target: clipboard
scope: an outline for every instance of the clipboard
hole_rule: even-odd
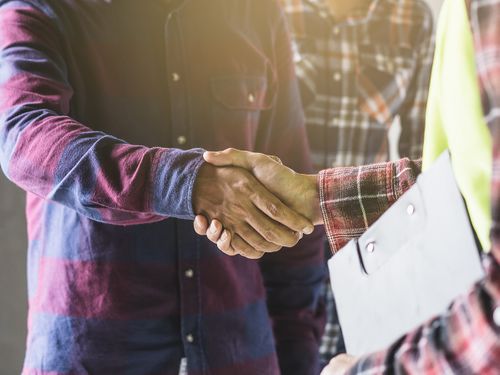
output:
[[[453,299],[469,290],[473,284],[481,279],[484,275],[478,248],[466,208],[453,174],[449,153],[445,152],[429,169],[418,177],[416,183],[396,202],[358,239],[351,241],[328,261],[331,283],[346,347],[347,353],[358,356],[384,349],[405,334],[434,316],[444,312]]]

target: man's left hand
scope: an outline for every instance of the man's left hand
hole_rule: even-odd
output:
[[[345,354],[340,354],[332,359],[329,364],[325,367],[321,373],[321,375],[345,375],[354,365],[357,362],[358,358]]]

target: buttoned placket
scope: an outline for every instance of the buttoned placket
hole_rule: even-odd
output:
[[[190,139],[187,94],[187,81],[185,71],[185,65],[183,62],[183,48],[181,40],[178,16],[178,10],[173,10],[167,16],[165,27],[167,70],[167,76],[169,91],[171,115],[171,139],[172,147],[184,149],[192,148],[192,140]]]
[[[181,337],[188,368],[192,366],[203,371],[206,367],[203,352],[201,336],[201,307],[199,261],[199,248],[197,240],[185,234],[192,232],[191,223],[186,221],[177,221],[177,236],[178,272],[180,304]],[[178,15],[179,7],[168,13],[165,25],[165,52],[167,74],[166,75],[169,94],[171,134],[171,146],[175,148],[187,149],[192,147],[189,129],[189,110],[187,97],[188,83],[186,76],[186,66]]]

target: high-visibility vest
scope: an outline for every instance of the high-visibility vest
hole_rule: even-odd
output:
[[[490,133],[484,118],[476,68],[472,33],[464,0],[445,0],[440,15],[437,32],[435,53],[427,108],[423,155],[423,167],[424,171],[446,149],[450,150],[454,172],[460,190],[465,200],[471,221],[484,250],[489,252],[490,246],[489,234],[491,225],[490,197],[492,164],[492,142]]]

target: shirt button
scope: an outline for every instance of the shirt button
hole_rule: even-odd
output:
[[[342,77],[341,73],[337,72],[336,72],[333,77],[336,82],[337,80],[337,82],[341,80],[342,78]]]
[[[339,35],[340,32],[340,28],[338,27],[334,27],[333,31],[334,35]]]
[[[172,79],[174,82],[178,82],[180,79],[180,75],[178,73],[174,72],[173,74],[172,72]]]
[[[319,14],[320,17],[325,19],[328,18],[329,14],[327,12],[323,11],[322,10]]]
[[[182,145],[186,144],[187,140],[185,136],[179,136],[177,139],[177,143],[180,145]]]
[[[188,278],[193,278],[194,274],[194,271],[191,269],[187,269],[185,272],[185,276]]]
[[[497,327],[500,327],[500,306],[496,308],[493,314],[493,320]]]
[[[186,341],[189,343],[193,343],[194,341],[194,336],[192,334],[188,334],[187,336],[186,334]]]
[[[254,93],[253,95],[252,93],[248,95],[248,100],[250,103],[254,103],[255,102],[255,98]]]
[[[415,206],[411,204],[409,206],[408,204],[407,211],[408,215],[411,216],[415,213]]]
[[[373,242],[371,242],[366,245],[366,251],[369,253],[373,253],[375,250],[375,243]]]

